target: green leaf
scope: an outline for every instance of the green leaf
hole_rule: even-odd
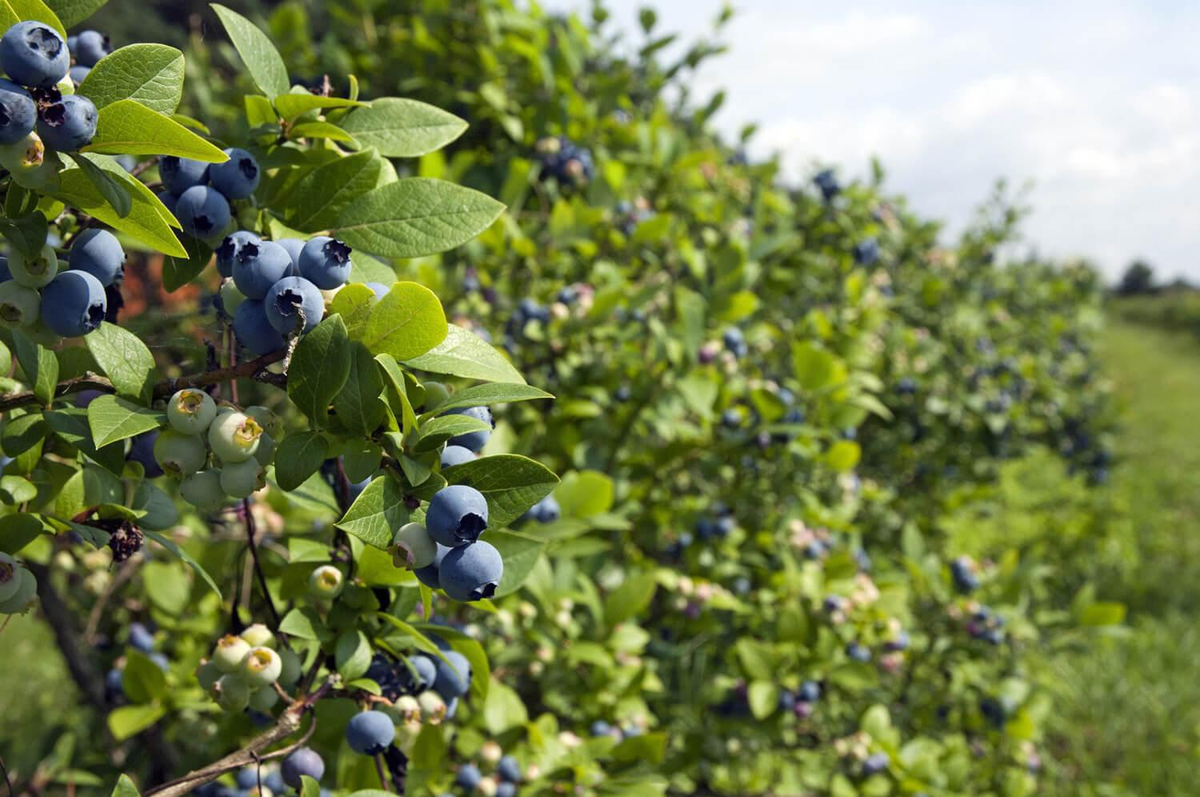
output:
[[[431,419],[420,426],[420,433],[415,445],[415,452],[428,452],[440,447],[448,440],[453,437],[474,432],[484,431],[491,432],[492,425],[467,415],[450,415]]]
[[[271,100],[288,92],[290,87],[286,66],[267,34],[243,16],[222,5],[212,4],[213,8],[221,20],[229,36],[258,88]]]
[[[416,414],[408,397],[405,373],[400,368],[393,357],[382,353],[375,358],[384,372],[389,389],[389,403],[405,433],[416,427],[417,423]]]
[[[126,656],[126,665],[123,672],[122,686],[126,694],[133,703],[147,703],[164,698],[167,692],[166,680],[163,671],[143,653],[137,650],[128,650]]]
[[[392,542],[395,531],[407,522],[410,515],[403,492],[395,480],[387,476],[379,476],[371,481],[336,525],[348,533],[377,548],[386,549]]]
[[[215,581],[199,563],[181,547],[172,540],[156,531],[143,526],[142,531],[148,537],[158,543],[175,556],[188,565],[205,581],[217,596],[221,598],[221,591]]]
[[[56,413],[47,413],[45,419],[41,413],[32,412],[28,414],[9,418],[0,432],[0,439],[4,453],[10,457],[16,457],[32,448],[44,439],[49,432],[49,425],[45,420]]]
[[[288,372],[287,395],[316,427],[322,425],[326,420],[330,403],[346,383],[350,370],[350,346],[345,324],[340,315],[331,315],[310,332],[302,337],[294,352]]]
[[[290,122],[299,116],[310,111],[320,109],[354,108],[367,107],[367,103],[343,98],[322,96],[306,93],[287,93],[281,94],[274,99],[274,107],[285,121]]]
[[[814,344],[806,342],[797,346],[793,353],[793,365],[797,379],[805,390],[818,391],[831,385],[838,381],[839,370],[834,355]]]
[[[181,287],[190,283],[203,272],[212,259],[213,250],[208,243],[185,235],[180,242],[184,248],[186,255],[182,257],[164,257],[162,283],[167,292],[173,292]]]
[[[289,132],[289,139],[296,140],[305,138],[324,139],[350,143],[354,143],[354,139],[340,127],[331,123],[319,122],[303,122],[292,127]]]
[[[76,92],[91,99],[99,110],[125,99],[137,102],[154,111],[164,114],[173,114],[181,102],[184,77],[184,55],[179,50],[162,44],[140,43],[122,47],[105,57],[93,67]]]
[[[115,324],[104,322],[100,327],[84,338],[85,343],[99,367],[112,383],[118,394],[136,400],[144,400],[148,398],[154,382],[155,365],[153,356],[148,348],[137,335]]]
[[[47,0],[47,5],[54,12],[65,27],[71,27],[85,20],[108,1],[106,0]]]
[[[174,218],[149,189],[133,178],[128,178],[141,187],[130,191],[133,204],[132,211],[125,217],[120,217],[79,167],[61,171],[59,188],[49,194],[68,205],[84,212],[101,222],[164,254],[187,257],[188,253],[179,242],[168,220]]]
[[[318,782],[308,775],[302,775],[301,778],[302,783],[299,797],[320,797],[321,788]]]
[[[99,110],[96,136],[82,151],[115,154],[150,155],[171,155],[211,163],[221,163],[229,160],[224,152],[174,120],[133,100],[119,100]]]
[[[13,25],[23,21],[31,20],[45,23],[51,26],[65,39],[67,34],[63,24],[53,10],[43,0],[0,0],[0,30],[6,31]]]
[[[486,541],[493,545],[500,552],[504,565],[503,575],[494,597],[499,598],[517,591],[524,583],[541,556],[547,542],[524,534],[507,531],[493,530],[486,533]]]
[[[466,122],[454,115],[426,103],[408,99],[386,97],[371,101],[371,106],[352,111],[340,125],[364,147],[375,147],[384,157],[418,157],[440,149],[461,136],[468,126]]]
[[[370,644],[366,637],[362,632],[355,629],[349,629],[339,635],[335,647],[335,659],[338,672],[342,677],[348,681],[361,677],[365,674],[371,663],[372,651]]]
[[[425,178],[406,178],[377,188],[359,197],[339,213],[334,233],[348,244],[379,256],[411,258],[447,251],[467,242],[492,225],[504,209],[504,205],[481,193],[451,183]]]
[[[324,640],[330,637],[329,631],[325,627],[322,620],[315,610],[308,608],[293,609],[286,614],[280,624],[280,631],[296,638],[310,640]]]
[[[375,616],[380,619],[386,621],[412,638],[416,644],[417,648],[422,651],[443,659],[445,658],[436,644],[429,639],[421,630],[391,615],[380,612]]]
[[[124,183],[108,172],[100,168],[88,158],[97,157],[81,153],[77,153],[72,159],[88,178],[120,218],[125,218],[132,209],[132,200]]]
[[[528,711],[516,691],[499,681],[494,681],[490,686],[483,713],[485,725],[490,734],[497,736],[513,728],[523,727],[528,721]]]
[[[623,583],[606,597],[604,603],[604,618],[608,626],[613,627],[626,620],[639,614],[649,606],[657,589],[657,579],[653,572],[632,573]]]
[[[95,398],[87,407],[88,420],[95,446],[100,449],[111,443],[162,427],[166,423],[164,415],[116,396],[107,394]]]
[[[122,773],[110,797],[140,797],[140,793],[130,778],[126,775]],[[99,4],[103,4],[104,0],[99,0]]]
[[[46,242],[49,227],[47,219],[41,212],[35,211],[14,219],[0,218],[0,232],[23,254],[32,259],[39,255]]]
[[[441,474],[452,484],[467,484],[484,494],[489,508],[489,527],[495,529],[506,526],[518,518],[527,510],[554,490],[559,481],[554,474],[538,462],[518,455],[505,454],[481,458],[449,468]]]
[[[453,409],[546,399],[554,399],[553,395],[539,389],[524,384],[499,383],[474,386],[457,391],[440,404],[430,410],[426,414],[438,415]]]
[[[346,325],[348,334],[351,339],[356,341],[360,340],[369,320],[372,308],[375,302],[374,294],[369,287],[359,284],[348,284],[338,291],[329,308],[329,313],[340,315]]]
[[[37,487],[27,479],[21,476],[5,475],[0,477],[0,502],[10,505],[16,505],[32,501],[37,495]]]
[[[117,475],[123,472],[125,461],[124,445],[119,441],[99,450],[93,443],[91,430],[88,423],[86,409],[69,408],[45,413],[45,424],[61,438],[107,470]],[[10,422],[11,428],[17,422]]]
[[[1079,624],[1086,626],[1096,626],[1119,625],[1125,621],[1126,609],[1124,604],[1117,602],[1096,602],[1088,605],[1078,612]]]
[[[301,230],[324,230],[336,224],[339,213],[354,200],[370,191],[376,186],[381,168],[380,156],[373,150],[367,150],[345,157],[339,158],[316,168],[304,176],[290,193],[286,217],[290,225]]]
[[[43,405],[49,405],[54,398],[59,372],[59,364],[54,352],[36,343],[19,330],[14,330],[12,333],[18,361],[34,394]]]
[[[445,340],[424,354],[406,360],[405,364],[411,368],[432,373],[450,375],[490,382],[525,384],[524,378],[499,351],[473,332],[450,323]]]
[[[328,453],[328,442],[320,432],[306,431],[288,435],[278,447],[275,457],[275,475],[278,486],[285,491],[295,490],[318,470]]]
[[[412,282],[400,282],[393,285],[388,293],[374,305],[361,338],[362,342],[375,354],[388,354],[398,360],[406,360],[426,353],[444,341],[447,333],[447,324],[442,306],[436,295],[427,288]]]
[[[777,710],[779,700],[778,689],[776,685],[769,681],[754,680],[749,684],[748,697],[752,715],[757,719],[762,720],[769,716]]]
[[[166,709],[158,704],[137,705],[123,706],[112,711],[108,716],[108,726],[114,738],[118,741],[123,741],[139,733],[152,725],[165,715]]]
[[[368,438],[385,420],[386,408],[379,396],[384,389],[384,382],[377,363],[368,349],[361,343],[353,342],[349,358],[350,372],[343,389],[334,397],[333,406],[339,420],[346,429]]]
[[[606,513],[612,506],[614,495],[614,486],[610,477],[597,471],[578,471],[564,474],[561,485],[555,490],[555,497],[559,504],[563,515],[567,517],[584,518]]]
[[[18,513],[0,516],[0,552],[11,554],[15,554],[43,533],[45,529],[41,521],[37,516],[25,513]]]

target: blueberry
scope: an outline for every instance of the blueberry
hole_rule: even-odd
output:
[[[596,720],[591,723],[590,730],[591,735],[596,737],[609,735],[612,730],[611,724],[603,720]]]
[[[872,265],[879,259],[879,248],[877,240],[873,238],[869,238],[859,242],[853,247],[853,257],[856,263],[860,265]]]
[[[303,277],[285,277],[274,284],[269,291],[264,302],[267,319],[277,332],[284,335],[292,334],[296,329],[301,311],[304,317],[304,326],[300,333],[305,333],[313,329],[321,322],[324,311],[324,301],[318,287]]]
[[[259,185],[261,174],[257,161],[248,151],[236,148],[224,149],[225,154],[229,156],[229,160],[223,163],[210,165],[208,176],[212,186],[222,193],[229,200],[244,199],[251,196]]]
[[[364,283],[373,293],[376,299],[382,299],[390,290],[389,286],[376,282],[369,282]]]
[[[143,653],[148,653],[154,650],[154,634],[146,626],[141,623],[131,623],[129,627],[129,644]]]
[[[497,775],[503,781],[511,783],[516,783],[520,782],[522,775],[521,767],[514,756],[510,755],[505,755],[499,761],[497,767]]]
[[[0,144],[13,144],[23,139],[32,131],[36,122],[37,108],[32,96],[23,88],[8,80],[0,79]]]
[[[477,490],[465,485],[450,485],[437,492],[429,503],[426,516],[426,527],[436,542],[451,548],[475,542],[487,527],[488,517],[488,508],[485,497]]]
[[[439,570],[446,554],[453,550],[452,548],[438,544],[437,547],[437,553],[433,564],[426,567],[415,569],[414,574],[422,583],[431,588],[440,588],[440,582]]]
[[[486,444],[491,435],[490,431],[475,431],[453,437],[449,440],[449,444],[463,447],[478,453]],[[476,407],[460,408],[448,411],[445,415],[463,415],[474,418],[494,427],[494,421],[490,408],[484,406]]]
[[[75,45],[69,47],[70,52],[75,58],[76,63],[88,67],[93,67],[102,59],[111,53],[112,49],[110,38],[94,30],[86,30],[73,37],[76,41]]]
[[[230,221],[231,214],[229,205],[225,197],[215,190],[206,186],[198,185],[187,189],[180,194],[176,204],[175,215],[186,234],[199,238],[209,238],[220,233]]]
[[[284,347],[286,340],[267,320],[264,302],[247,298],[238,307],[234,317],[233,329],[240,344],[255,355],[265,355],[278,351]]]
[[[454,445],[447,445],[441,455],[441,467],[444,469],[457,465],[472,461],[476,458],[475,453],[465,447]]]
[[[847,644],[846,651],[847,656],[852,660],[865,663],[871,661],[871,651],[865,646],[856,642]]]
[[[288,276],[300,276],[299,265],[299,261],[300,255],[306,243],[304,240],[293,238],[283,238],[275,241],[286,250],[291,258],[293,266],[289,271]]]
[[[445,650],[443,654],[446,660],[439,658],[435,660],[436,675],[433,689],[447,701],[464,695],[469,691],[471,675],[471,669],[469,661],[460,652],[453,650]]]
[[[432,688],[436,680],[437,674],[437,667],[432,657],[423,654],[408,658],[408,666],[399,665],[407,671],[415,691],[419,692]]]
[[[723,341],[725,348],[737,358],[745,357],[748,353],[748,345],[743,334],[740,329],[734,328],[728,328],[723,335]]]
[[[229,249],[225,244],[231,242],[236,253],[232,258],[232,278],[239,291],[248,298],[264,300],[273,286],[285,277],[291,265],[290,257],[285,249],[275,242],[249,240],[250,233],[238,233],[241,237],[236,239],[233,235],[225,239],[218,251],[228,255]]]
[[[97,278],[103,286],[107,287],[123,277],[123,267],[126,255],[118,239],[110,231],[99,229],[89,229],[79,235],[72,244],[68,260],[70,268],[84,271]]]
[[[173,194],[180,195],[190,188],[204,184],[208,181],[209,163],[173,156],[167,156],[161,159],[159,170],[164,189]]]
[[[173,216],[176,212],[178,200],[178,195],[172,193],[168,191],[164,190],[156,193],[156,196]]]
[[[0,324],[10,328],[15,327],[29,327],[37,322],[40,312],[40,295],[35,288],[22,285],[14,281],[10,280],[0,284]]]
[[[257,247],[262,242],[259,236],[250,231],[240,230],[226,236],[222,242],[215,250],[217,268],[220,276],[227,278],[232,277],[236,260],[246,244],[252,244]],[[262,298],[265,294],[265,289],[261,295],[253,298]]]
[[[104,319],[107,308],[107,303],[103,285],[92,274],[82,271],[67,271],[56,276],[52,282],[43,289],[40,315],[45,325],[61,337],[77,337],[86,335],[98,328]]]
[[[302,747],[293,752],[284,759],[281,766],[282,781],[287,785],[297,789],[301,789],[302,783],[301,778],[306,775],[319,782],[325,771],[325,765],[321,756],[310,748]]]
[[[453,599],[462,602],[475,601],[492,597],[499,585],[503,574],[503,563],[500,553],[488,542],[479,541],[453,549],[446,555],[439,569],[439,580],[441,588]]]
[[[257,787],[258,781],[258,775],[256,767],[247,766],[238,771],[235,776],[235,782],[239,788],[247,790]]]
[[[76,88],[81,85],[90,73],[91,68],[86,66],[77,65],[71,67],[69,71],[69,78]]]
[[[480,771],[475,765],[467,763],[461,766],[456,776],[456,784],[462,788],[470,791],[475,789],[479,784],[482,779]]]
[[[33,21],[19,22],[9,28],[0,41],[0,65],[11,80],[23,86],[34,88],[51,88],[67,75],[70,64],[70,55],[64,39],[54,30],[44,23]]]
[[[821,695],[821,689],[820,685],[817,681],[807,680],[802,683],[797,693],[797,697],[800,701],[808,703],[814,703],[818,701]]]
[[[517,793],[517,787],[514,783],[505,781],[497,784],[494,797],[516,797]]]
[[[832,170],[823,170],[814,177],[814,182],[817,186],[826,202],[831,201],[841,190],[840,186]]]
[[[105,682],[105,688],[115,696],[121,694],[123,690],[123,671],[113,668],[106,673]]]
[[[164,654],[157,652],[151,652],[148,657],[151,661],[157,665],[161,670],[165,671],[169,670],[169,660]]]
[[[299,267],[301,275],[321,289],[330,290],[345,284],[350,277],[352,266],[350,258],[352,249],[341,241],[325,236],[319,236],[313,238],[306,243],[299,257]]]
[[[273,770],[263,778],[263,785],[265,789],[270,791],[272,795],[283,795],[287,788],[280,770]],[[278,697],[272,690],[269,694],[277,699]],[[265,692],[268,690],[260,690],[260,692]]]
[[[81,95],[69,95],[61,98],[61,100],[43,109],[37,124],[37,131],[46,146],[52,149],[64,152],[73,152],[91,143],[96,131],[98,116],[96,107],[90,99]]]
[[[155,478],[162,476],[164,472],[154,457],[154,444],[158,436],[158,431],[150,431],[136,436],[132,439],[129,452],[126,457],[127,461],[139,462],[143,467],[146,478]]]
[[[527,512],[528,516],[534,520],[541,523],[551,523],[557,521],[561,515],[561,510],[559,504],[553,495],[548,495],[542,499]]]
[[[877,753],[871,755],[863,762],[862,769],[864,776],[871,776],[882,772],[887,769],[890,761],[887,753]]]
[[[736,429],[741,426],[742,420],[741,414],[737,409],[731,408],[724,411],[721,418],[722,425],[730,429]]]
[[[367,711],[354,715],[347,725],[345,733],[348,744],[355,752],[365,755],[375,755],[385,752],[395,738],[395,728],[391,719],[381,711]]]

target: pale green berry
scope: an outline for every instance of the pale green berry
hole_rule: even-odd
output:
[[[302,663],[299,656],[293,651],[287,648],[280,649],[280,655],[282,666],[279,678],[279,683],[285,687],[289,687],[295,684],[299,681],[302,674]]]
[[[252,646],[238,635],[226,635],[219,640],[213,655],[213,663],[222,673],[231,673],[237,671],[241,666],[243,660],[250,651]]]
[[[437,545],[421,523],[406,523],[397,532],[394,539],[392,551],[394,565],[398,568],[417,569],[426,567],[434,563],[437,553]]]
[[[240,637],[253,647],[265,647],[274,648],[276,644],[275,636],[267,626],[261,623],[257,623],[249,626],[241,632]]]
[[[331,565],[324,565],[317,568],[309,575],[309,589],[311,594],[318,599],[332,600],[341,593],[344,585],[343,573],[337,568]]]
[[[20,284],[13,280],[0,283],[0,323],[9,328],[20,327],[27,327],[37,322],[40,311],[40,295],[37,290]]]
[[[411,756],[416,741],[424,727],[419,719],[415,718],[403,722],[397,723],[396,732],[394,743],[399,749],[407,755]]]
[[[257,460],[253,458],[244,462],[225,464],[220,473],[220,486],[227,495],[237,499],[244,499],[266,486],[266,473],[264,468]]]
[[[250,650],[243,661],[241,667],[242,674],[248,684],[252,687],[259,687],[268,686],[276,681],[281,673],[282,663],[280,656],[272,649],[264,647],[255,647]]]
[[[445,701],[436,691],[426,690],[416,697],[420,708],[423,720],[434,725],[439,724],[445,717],[447,706]]]
[[[58,273],[59,263],[57,256],[52,246],[45,244],[36,258],[28,258],[15,248],[9,255],[9,269],[13,279],[19,284],[32,288],[40,288],[49,284]]]
[[[185,388],[176,392],[167,402],[167,417],[171,427],[183,434],[202,435],[216,417],[216,404],[208,394],[198,389]]]
[[[256,420],[241,412],[234,411],[218,415],[208,430],[208,442],[213,452],[225,463],[234,463],[243,462],[252,458],[259,445],[263,430]]]
[[[31,132],[22,139],[10,144],[0,145],[0,164],[9,171],[18,174],[28,175],[43,166],[45,151],[44,144],[36,132]]]
[[[185,477],[180,486],[180,495],[188,502],[203,512],[213,512],[228,504],[228,499],[221,485],[220,471],[215,469],[207,469]]]
[[[10,597],[0,603],[0,614],[13,614],[24,613],[36,600],[36,592],[37,582],[33,573],[26,569],[18,566],[16,571],[19,579],[16,589]]]
[[[231,673],[222,676],[217,682],[215,688],[217,692],[217,703],[228,712],[240,712],[247,707],[251,691],[250,687],[242,676],[236,673]]]
[[[274,460],[276,445],[273,437],[268,434],[264,433],[260,438],[258,447],[255,452],[254,459],[258,464],[265,468],[272,464]]]
[[[430,410],[435,408],[450,398],[450,392],[443,383],[431,381],[423,383],[423,387],[425,391],[424,406],[424,410]]]
[[[166,474],[177,478],[194,474],[204,467],[207,457],[207,451],[203,439],[196,435],[186,435],[172,429],[161,431],[154,443],[154,455],[157,462]]]
[[[244,412],[258,423],[266,434],[273,436],[278,436],[283,430],[281,417],[268,408],[260,405],[253,405],[245,408]]]
[[[390,704],[381,704],[383,710],[391,716],[394,722],[398,724],[420,718],[421,708],[416,698],[410,695],[402,695]]]
[[[236,313],[237,309],[246,298],[236,286],[232,279],[225,281],[220,290],[220,295],[222,304],[224,311],[229,317],[233,317]]]
[[[196,676],[199,683],[203,690],[211,696],[215,698],[216,694],[215,686],[222,674],[214,661],[207,661],[199,666],[196,671]]]
[[[19,564],[9,555],[5,553],[0,553],[0,602],[7,600],[16,593],[21,581],[19,570]]]
[[[272,710],[279,700],[279,696],[272,686],[267,686],[256,689],[251,695],[249,701],[249,707],[254,710],[266,713]]]

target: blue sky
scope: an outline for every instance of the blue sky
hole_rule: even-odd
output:
[[[723,36],[731,52],[711,62],[697,77],[697,92],[729,89],[718,125],[732,134],[750,120],[761,124],[752,153],[781,153],[789,174],[806,175],[815,161],[835,162],[844,173],[865,175],[871,155],[879,156],[888,172],[888,186],[908,196],[915,209],[961,227],[998,177],[1033,186],[1027,198],[1035,211],[1025,226],[1027,244],[1052,257],[1086,256],[1114,277],[1135,257],[1146,257],[1163,277],[1184,275],[1200,282],[1200,52],[1196,48],[1200,3],[1054,0],[924,0],[920,2],[809,2],[805,0],[735,0],[736,15]],[[689,39],[706,32],[723,4],[722,0],[654,0],[660,32],[677,31]],[[632,29],[642,1],[607,0],[620,23]],[[548,8],[587,10],[586,0],[549,0]]]

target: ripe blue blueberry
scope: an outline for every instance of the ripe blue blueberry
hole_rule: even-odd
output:
[[[435,493],[429,504],[426,516],[426,527],[433,539],[440,544],[452,548],[475,542],[487,527],[488,519],[488,508],[485,497],[477,490],[465,485],[451,485]]]
[[[445,556],[453,549],[443,545],[437,544],[437,552],[433,564],[420,568],[414,570],[413,573],[422,583],[431,588],[435,589],[440,587],[440,581],[439,570]]]
[[[168,191],[163,190],[156,193],[156,196],[173,216],[176,212],[178,200],[178,195],[172,193]]]
[[[98,116],[97,109],[91,100],[81,95],[67,95],[57,102],[42,109],[37,125],[37,131],[46,146],[52,149],[64,152],[73,152],[91,143],[96,131]]]
[[[232,277],[239,291],[248,298],[263,300],[274,285],[284,278],[291,265],[290,257],[284,248],[272,241],[255,241],[247,239],[248,233],[243,233],[240,242],[234,241],[236,255],[232,257]],[[229,253],[224,241],[220,248]],[[235,236],[229,236],[225,242],[233,240]]]
[[[497,767],[497,774],[502,781],[513,783],[519,783],[522,777],[522,771],[520,766],[515,757],[511,755],[505,755],[499,761]]]
[[[376,299],[381,299],[389,292],[390,288],[386,285],[376,282],[369,282],[364,283],[373,293]]]
[[[492,432],[480,430],[456,436],[449,440],[449,444],[463,447],[478,453],[486,444]],[[445,415],[464,415],[486,423],[494,428],[494,421],[490,408],[484,406],[461,408],[448,411]]]
[[[159,167],[160,176],[165,189],[176,196],[180,195],[190,188],[204,184],[208,181],[209,163],[173,156],[167,156],[161,159]]]
[[[797,693],[798,699],[803,702],[814,703],[819,700],[821,693],[821,689],[820,685],[817,681],[807,680],[802,683]]]
[[[466,694],[470,688],[471,670],[470,664],[464,655],[454,650],[445,650],[443,654],[446,660],[439,658],[434,661],[436,669],[436,676],[433,689],[448,701]]]
[[[814,181],[822,195],[823,199],[827,202],[831,201],[841,190],[840,186],[832,170],[824,170],[815,175]]]
[[[45,23],[34,21],[16,23],[7,30],[0,41],[0,65],[11,80],[21,85],[32,88],[51,88],[67,75],[70,64],[70,56],[65,42],[59,34]]]
[[[887,769],[889,762],[889,756],[885,753],[876,753],[871,755],[863,762],[862,769],[864,776],[871,776],[882,772]]]
[[[145,653],[149,653],[153,650],[154,640],[154,635],[143,623],[135,622],[130,625],[129,632],[129,644],[136,649]]]
[[[481,773],[477,766],[468,763],[461,766],[456,776],[456,784],[462,788],[470,791],[475,789],[479,784],[482,779]]]
[[[247,151],[237,148],[224,149],[225,154],[229,156],[229,160],[223,163],[211,165],[209,169],[209,179],[213,187],[220,191],[229,200],[244,199],[252,195],[258,186],[261,178],[260,168],[255,158]]]
[[[447,445],[441,455],[441,467],[444,469],[457,465],[472,461],[476,458],[475,453],[465,447],[454,445]]]
[[[233,276],[235,263],[243,248],[247,244],[259,245],[262,241],[258,235],[250,231],[240,230],[226,236],[215,251],[217,270],[222,277],[229,278]],[[263,298],[261,296],[251,298]]]
[[[23,88],[8,80],[0,79],[0,144],[13,144],[23,139],[32,131],[36,122],[37,108],[32,96]]]
[[[164,472],[154,457],[154,444],[158,436],[158,431],[155,430],[138,435],[132,439],[129,451],[126,457],[127,461],[137,462],[143,466],[146,478],[155,478],[162,476]]]
[[[69,73],[69,77],[76,88],[82,84],[90,72],[92,68],[81,65],[75,65],[70,68]]]
[[[267,320],[264,302],[247,298],[238,307],[234,317],[233,329],[240,344],[249,351],[257,355],[271,354],[283,348],[286,342],[285,338]]]
[[[494,797],[516,797],[517,793],[517,787],[514,783],[505,781],[497,784]]]
[[[284,759],[281,766],[281,773],[284,784],[300,790],[302,784],[301,777],[306,775],[318,781],[323,777],[325,770],[325,765],[321,756],[310,748],[302,747],[293,752]]]
[[[77,337],[86,335],[98,328],[105,317],[107,306],[104,286],[89,272],[69,270],[58,275],[43,289],[40,316],[47,327],[62,337]]]
[[[427,655],[422,654],[408,658],[408,667],[415,691],[423,691],[432,688],[436,680],[437,674],[437,669],[433,658]]]
[[[351,248],[339,240],[325,236],[319,236],[311,239],[306,243],[299,257],[299,267],[301,275],[322,290],[330,290],[345,284],[350,277],[352,266],[350,258]]]
[[[273,770],[264,776],[263,781],[263,786],[271,792],[272,796],[277,795],[283,796],[287,787],[280,770]],[[278,700],[278,696],[272,691],[261,689],[258,693],[269,693]]]
[[[725,348],[729,351],[737,358],[745,357],[748,352],[748,345],[741,330],[735,327],[731,327],[724,332],[723,337],[723,341]]]
[[[446,555],[439,569],[439,580],[441,588],[453,599],[462,602],[467,602],[490,598],[495,594],[503,575],[503,563],[500,553],[488,542],[479,541],[453,549]]]
[[[93,67],[102,59],[111,53],[112,49],[110,38],[94,30],[86,30],[72,37],[76,42],[74,46],[69,46],[70,53],[74,56],[77,63],[86,67]]]
[[[126,255],[118,239],[110,231],[99,229],[89,229],[80,234],[72,244],[68,260],[69,268],[85,271],[98,279],[102,285],[107,287],[123,277],[123,267]]]
[[[559,504],[553,495],[548,495],[541,500],[530,509],[526,514],[532,519],[540,523],[551,523],[557,521],[561,515],[561,510]]]
[[[879,259],[879,248],[877,240],[873,238],[869,238],[857,243],[853,248],[853,258],[857,264],[866,266],[874,264]]]
[[[258,782],[258,773],[256,767],[247,766],[238,771],[235,776],[235,781],[239,788],[247,790],[256,787]]]
[[[846,654],[852,660],[865,663],[871,661],[871,651],[865,646],[856,642],[850,642],[846,648]]]
[[[347,725],[345,734],[348,744],[355,752],[365,755],[376,755],[384,752],[391,744],[395,736],[395,727],[392,721],[385,713],[378,711],[367,711],[354,715]]]
[[[295,332],[302,313],[304,323],[300,333],[307,333],[316,327],[320,322],[324,313],[324,300],[317,286],[303,277],[285,277],[274,284],[269,291],[264,301],[266,315],[269,322],[280,334],[287,335]]]
[[[176,205],[175,215],[185,233],[198,238],[210,238],[220,233],[230,221],[231,213],[229,205],[225,197],[217,191],[207,186],[198,185],[189,188],[179,195]]]
[[[590,732],[592,736],[604,736],[610,734],[612,730],[611,724],[603,720],[596,720],[591,723]]]
[[[286,276],[300,276],[299,265],[299,261],[300,255],[306,243],[304,240],[293,238],[283,238],[275,241],[286,250],[291,258],[293,265]]]

